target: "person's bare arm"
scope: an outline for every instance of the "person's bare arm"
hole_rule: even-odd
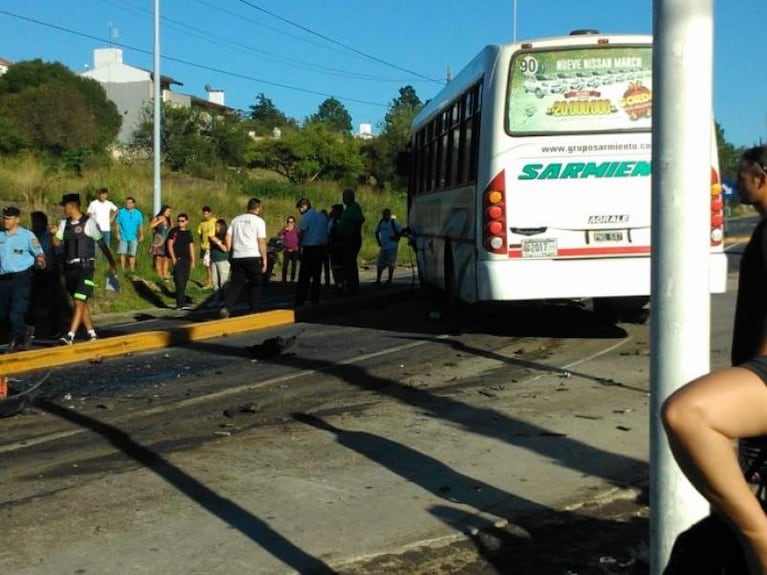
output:
[[[265,273],[267,269],[267,262],[268,258],[266,238],[258,238],[259,253],[261,254],[261,258],[262,262],[261,266],[262,270],[262,273]]]
[[[177,260],[174,247],[175,245],[175,236],[170,236],[167,242],[167,246],[170,257],[173,264],[175,264]]]

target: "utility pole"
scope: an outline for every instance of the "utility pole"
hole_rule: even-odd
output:
[[[516,43],[517,37],[517,0],[512,0],[512,7],[513,31],[513,35],[512,39],[513,43]]]
[[[650,574],[659,575],[665,567],[676,536],[709,512],[709,506],[682,474],[671,454],[659,415],[661,404],[677,388],[709,371],[710,327],[709,255],[710,251],[710,188],[712,120],[713,0],[654,0],[654,20],[652,163],[652,281],[650,441]]]
[[[161,171],[161,102],[162,96],[160,62],[160,0],[154,0],[154,56],[153,77],[154,81],[153,124],[153,129],[154,191],[153,197],[154,209],[153,214],[158,213],[162,204]]]

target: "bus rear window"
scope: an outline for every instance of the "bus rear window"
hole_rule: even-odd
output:
[[[510,135],[561,134],[643,130],[650,130],[652,106],[652,55],[650,46],[616,47],[607,45],[579,48],[521,51],[516,53],[511,61],[507,95],[506,130]]]

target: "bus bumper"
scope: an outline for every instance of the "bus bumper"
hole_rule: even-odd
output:
[[[588,259],[520,259],[504,261],[499,260],[479,262],[477,268],[477,287],[478,301],[507,301],[553,299],[572,299],[598,297],[649,296],[651,286],[651,259],[646,257],[632,257]],[[710,254],[709,287],[710,293],[725,293],[727,284],[727,255],[723,252]]]

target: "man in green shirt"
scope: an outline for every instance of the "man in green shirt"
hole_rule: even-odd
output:
[[[355,200],[355,193],[353,189],[348,188],[343,190],[342,197],[345,207],[338,224],[338,231],[343,243],[343,275],[345,279],[346,292],[352,295],[357,294],[359,290],[359,274],[357,260],[362,244],[362,226],[365,220],[361,208]]]

